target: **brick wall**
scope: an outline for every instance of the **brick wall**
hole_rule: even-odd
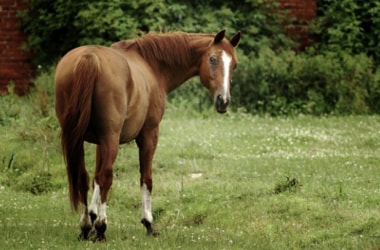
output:
[[[0,0],[0,93],[7,93],[7,85],[12,81],[15,85],[15,92],[20,95],[25,94],[31,81],[33,74],[33,67],[28,63],[28,59],[32,56],[21,48],[24,42],[25,43],[27,38],[21,31],[18,26],[17,12],[26,8],[26,4],[25,1],[19,0]]]
[[[302,50],[306,47],[311,44],[312,40],[308,35],[307,24],[316,17],[317,0],[278,0],[281,8],[285,10],[289,13],[291,22],[285,22],[286,27],[285,29],[287,33],[292,39],[298,43],[296,50]]]

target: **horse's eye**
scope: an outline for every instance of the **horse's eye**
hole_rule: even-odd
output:
[[[211,56],[210,56],[209,60],[210,64],[215,65],[217,64],[217,57],[213,55]]]

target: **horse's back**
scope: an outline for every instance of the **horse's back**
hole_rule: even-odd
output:
[[[55,78],[55,83],[56,87],[60,87],[60,85],[70,85],[65,87],[67,92],[71,88],[70,84],[72,84],[75,70],[79,61],[82,57],[86,56],[93,55],[94,60],[101,73],[100,76],[99,81],[104,80],[103,78],[116,78],[108,84],[116,84],[121,81],[128,81],[127,77],[129,76],[129,67],[126,61],[120,53],[113,49],[108,47],[103,46],[91,45],[87,45],[76,48],[68,52],[59,62],[57,66]]]

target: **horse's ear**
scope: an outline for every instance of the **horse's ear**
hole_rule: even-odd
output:
[[[220,42],[225,36],[225,30],[221,30],[223,31],[218,32],[214,38],[214,44],[216,44]]]
[[[241,33],[240,31],[236,33],[230,40],[231,45],[234,47],[236,47],[239,43],[241,37]]]

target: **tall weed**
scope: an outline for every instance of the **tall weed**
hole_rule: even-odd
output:
[[[0,178],[0,185],[9,186],[18,189],[22,189],[37,194],[51,190],[53,185],[51,183],[51,165],[59,161],[60,157],[57,137],[58,133],[58,123],[54,115],[53,100],[53,77],[51,73],[44,73],[39,76],[35,82],[30,94],[24,97],[20,97],[13,93],[11,87],[8,95],[0,97],[0,130],[0,139],[2,143],[0,146],[0,153],[2,178]]]

